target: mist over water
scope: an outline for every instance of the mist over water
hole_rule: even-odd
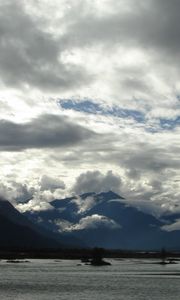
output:
[[[0,294],[2,300],[17,300],[54,300],[58,299],[67,300],[88,300],[97,299],[110,300],[114,299],[125,300],[140,300],[144,299],[151,300],[179,300],[180,290],[180,264],[163,266],[146,261],[128,260],[121,261],[119,260],[111,260],[112,266],[96,267],[83,265],[78,261],[33,260],[28,263],[15,264],[4,261],[0,261]]]

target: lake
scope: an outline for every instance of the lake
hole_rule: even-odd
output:
[[[0,299],[22,300],[55,300],[59,299],[68,300],[113,300],[132,300],[180,300],[180,263],[176,264],[162,265],[156,264],[154,260],[114,260],[108,260],[113,264],[109,266],[98,267],[83,265],[80,261],[70,260],[30,260],[30,262],[18,263],[8,263],[4,260],[0,261]]]

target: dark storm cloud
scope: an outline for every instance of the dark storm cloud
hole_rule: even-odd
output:
[[[119,6],[112,3],[112,8],[115,8],[113,13],[102,15],[101,17],[87,10],[80,15],[76,12],[73,16],[69,15],[70,20],[69,21],[68,35],[64,36],[64,40],[72,47],[84,46],[86,47],[95,44],[109,45],[112,48],[118,45],[126,47],[141,47],[145,50],[150,52],[153,55],[166,54],[168,59],[174,59],[175,56],[179,57],[179,53],[180,41],[179,37],[180,33],[179,21],[180,15],[180,2],[176,0],[171,1],[167,0],[148,0],[146,1],[127,1],[127,5],[130,9],[126,11],[122,10],[121,2]]]
[[[150,13],[152,13],[152,19],[151,23],[149,20],[151,27],[149,25],[149,32],[151,32],[151,34],[149,35],[152,39],[151,43],[153,43],[163,49],[168,50],[172,53],[180,55],[179,54],[180,41],[179,37],[180,33],[179,21],[180,13],[180,2],[177,0],[170,1],[166,0],[162,0],[154,1],[156,0],[152,0],[150,1],[151,5],[151,8]],[[148,19],[151,20],[151,14]],[[147,38],[148,41],[148,36]]]
[[[64,64],[61,58],[61,44],[58,38],[55,38],[53,34],[42,29],[41,20],[38,20],[26,12],[22,2],[14,1],[8,1],[4,3],[0,3],[0,63],[1,81],[8,86],[15,87],[21,87],[29,85],[45,90],[62,90],[71,87],[79,86],[88,79],[90,80],[85,71],[80,67],[77,68],[75,65],[68,64]]]
[[[19,151],[24,149],[33,148],[50,148],[57,147],[72,146],[83,142],[83,141],[96,136],[94,132],[87,129],[81,126],[71,122],[66,118],[60,116],[47,114],[38,117],[27,123],[20,124],[14,123],[10,121],[4,120],[0,120],[0,151]]]

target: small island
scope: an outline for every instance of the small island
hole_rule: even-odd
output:
[[[102,248],[94,247],[96,248],[92,249],[90,253],[88,254],[90,255],[84,256],[81,258],[81,262],[85,264],[86,265],[98,266],[102,266],[111,265],[111,263],[104,260],[103,257],[105,253],[105,250]]]
[[[112,264],[108,262],[103,260],[103,252],[104,252],[102,248],[94,248],[93,251],[92,255],[92,259],[90,261],[90,265],[95,266],[101,266],[110,265]]]

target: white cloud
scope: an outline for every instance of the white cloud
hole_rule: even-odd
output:
[[[71,231],[71,228],[73,225],[74,224],[66,220],[62,219],[57,219],[56,218],[55,223],[58,227],[58,231],[60,232],[67,231]]]
[[[73,231],[87,229],[105,228],[112,229],[116,229],[121,228],[121,226],[113,220],[104,216],[96,214],[82,218],[79,222],[79,223],[71,225],[67,224],[67,227],[63,228],[64,231]],[[62,230],[62,227],[61,228]]]
[[[19,211],[23,213],[23,212],[28,211],[42,211],[51,210],[54,208],[45,200],[47,199],[42,200],[44,199],[33,199],[28,202],[29,203],[21,204],[21,203],[16,206],[16,207]]]
[[[180,219],[177,219],[175,223],[174,221],[174,223],[162,226],[161,229],[165,231],[170,232],[178,230],[180,230]]]
[[[63,181],[55,178],[52,178],[46,175],[43,175],[40,182],[40,190],[43,191],[49,190],[52,191],[59,189],[65,189],[65,185]]]
[[[118,191],[120,190],[121,180],[119,176],[115,174],[114,175],[112,171],[108,171],[105,175],[103,174],[99,171],[95,171],[93,172],[89,171],[81,174],[77,179],[75,184],[73,188],[73,191],[77,194],[81,194],[89,192],[95,192],[95,193],[112,190],[114,191]]]
[[[82,214],[87,212],[89,210],[96,204],[96,200],[95,199],[92,194],[92,196],[88,196],[84,199],[80,196],[76,196],[76,197],[72,202],[76,203],[78,205],[79,209],[78,213]]]

